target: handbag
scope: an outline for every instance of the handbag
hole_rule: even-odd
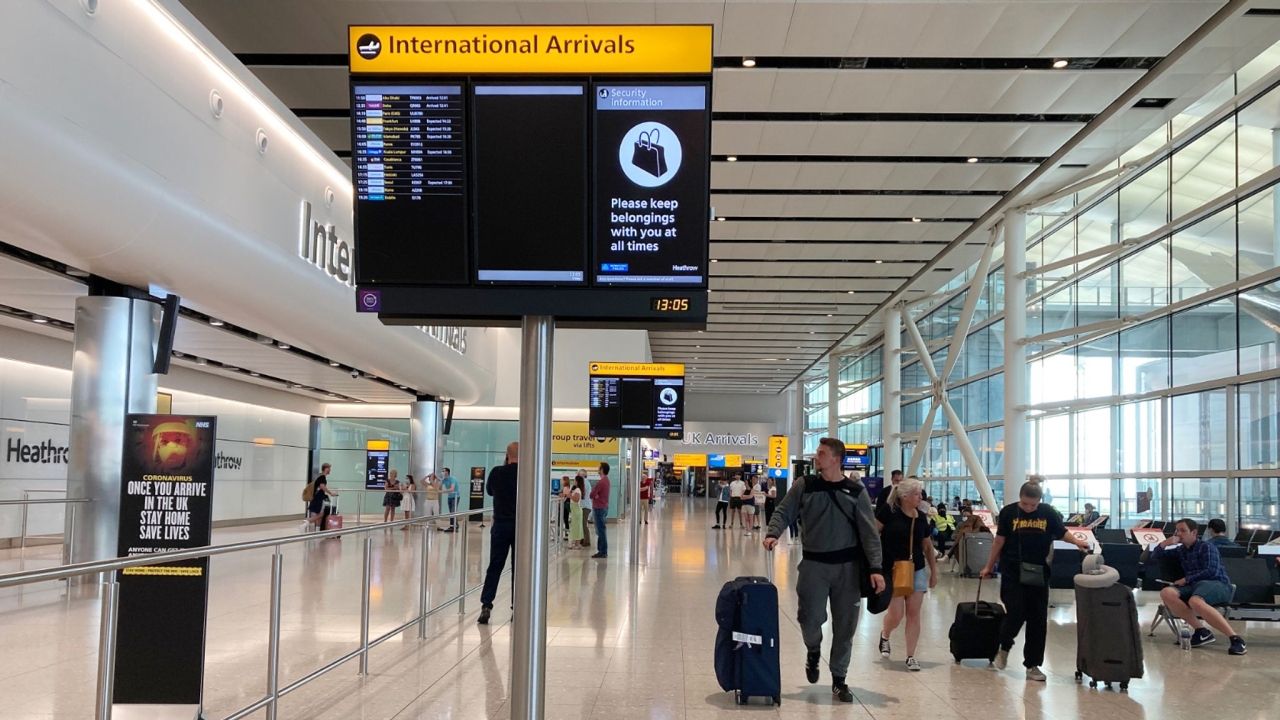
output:
[[[650,132],[641,132],[638,139],[635,143],[633,150],[632,165],[655,177],[660,177],[666,173],[668,169],[664,148],[657,144],[659,139],[659,131],[656,129]]]
[[[901,560],[893,562],[892,575],[893,597],[906,597],[914,594],[914,575],[915,571],[914,564],[914,527],[916,518],[912,518],[909,540],[909,552],[907,560]]]

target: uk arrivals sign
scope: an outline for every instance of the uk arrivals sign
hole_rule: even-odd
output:
[[[128,557],[207,546],[211,541],[213,479],[216,460],[225,464],[228,458],[215,452],[216,422],[215,417],[131,414],[126,417],[125,443],[122,466],[118,556]],[[201,705],[209,565],[208,557],[156,565],[128,568],[118,571],[119,597],[114,703],[120,704]]]

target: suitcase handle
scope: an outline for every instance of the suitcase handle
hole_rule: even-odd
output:
[[[975,599],[975,608],[977,605],[977,603],[980,603],[981,592],[982,578],[981,574],[979,574],[979,581],[977,589],[977,596]]]
[[[765,578],[772,584],[774,580],[774,554],[773,549],[766,549],[765,564]]]

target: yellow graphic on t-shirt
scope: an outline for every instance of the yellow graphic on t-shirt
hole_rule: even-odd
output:
[[[1024,530],[1030,530],[1043,532],[1047,531],[1047,519],[1017,519],[1015,518],[1013,522],[1013,531],[1018,532]]]

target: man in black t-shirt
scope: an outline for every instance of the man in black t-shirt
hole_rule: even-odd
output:
[[[891,471],[890,483],[883,486],[877,496],[875,503],[874,510],[878,516],[885,506],[893,487],[899,484],[903,478],[903,473],[900,469]]]
[[[999,514],[997,534],[986,566],[981,573],[982,578],[990,578],[998,558],[1001,570],[1001,599],[1007,611],[1000,630],[1000,650],[995,661],[997,669],[1004,669],[1015,640],[1025,622],[1027,630],[1024,647],[1024,663],[1027,679],[1043,682],[1047,679],[1040,667],[1043,663],[1047,635],[1049,556],[1054,541],[1061,539],[1088,553],[1088,545],[1067,531],[1059,514],[1049,505],[1041,504],[1042,490],[1040,484],[1029,482],[1022,484],[1018,503],[1007,505]]]
[[[510,556],[514,571],[515,555],[514,550],[518,480],[518,442],[512,442],[507,447],[505,464],[491,469],[486,484],[486,493],[493,498],[493,520],[490,543],[490,558],[481,595],[481,612],[477,620],[478,624],[488,624],[501,575]],[[512,578],[514,597],[514,572]]]

